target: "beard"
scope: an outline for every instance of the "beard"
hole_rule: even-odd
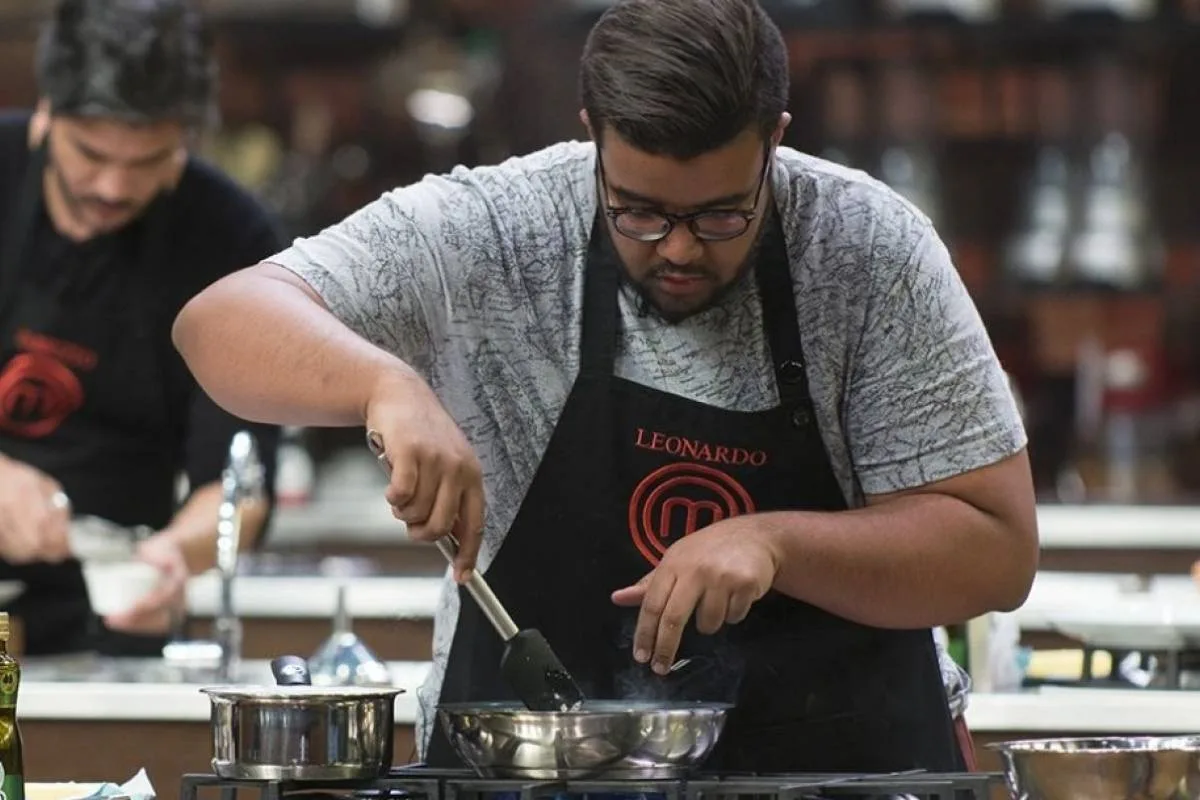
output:
[[[613,248],[623,288],[632,293],[638,315],[642,317],[654,316],[664,322],[674,325],[719,306],[746,278],[756,264],[767,227],[773,221],[768,218],[764,218],[755,235],[754,241],[747,254],[732,277],[722,283],[717,273],[702,263],[683,266],[664,261],[656,265],[640,279],[634,277],[625,262]],[[655,288],[663,278],[692,279],[706,282],[713,288],[695,304],[678,307],[669,307],[656,296]]]
[[[76,223],[88,224],[90,211],[100,211],[106,214],[119,215],[122,221],[108,229],[95,230],[95,234],[108,233],[129,223],[143,210],[144,206],[131,199],[116,201],[106,200],[98,196],[77,192],[72,188],[63,172],[58,166],[53,154],[53,148],[48,148],[46,156],[46,169],[60,197],[67,212]]]

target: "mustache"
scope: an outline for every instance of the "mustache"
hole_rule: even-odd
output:
[[[685,278],[698,278],[711,280],[716,277],[713,272],[702,266],[694,265],[684,266],[666,263],[653,267],[649,274],[650,279],[656,279],[664,277]]]
[[[96,195],[76,193],[67,181],[61,170],[59,170],[53,160],[49,160],[49,164],[62,195],[69,206],[77,209],[83,207],[101,208],[107,211],[122,212],[132,212],[138,208],[138,203],[132,199],[107,199]]]
[[[131,200],[118,200],[120,201],[108,200],[93,196],[79,196],[78,201],[83,205],[101,208],[108,211],[131,211],[136,207],[136,203]]]

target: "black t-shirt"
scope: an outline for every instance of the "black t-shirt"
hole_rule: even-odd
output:
[[[278,428],[245,422],[224,412],[200,389],[170,341],[170,326],[185,302],[220,277],[263,260],[280,249],[281,242],[269,214],[247,193],[204,161],[191,158],[175,191],[159,199],[144,217],[117,232],[76,245],[55,232],[42,203],[31,230],[25,230],[17,280],[0,274],[0,452],[48,473],[63,485],[77,513],[97,515],[124,525],[166,526],[175,511],[177,476],[184,472],[192,489],[219,480],[233,433],[249,429],[258,442],[267,470],[267,487],[273,484]],[[83,625],[92,625],[78,563],[13,566],[0,562],[0,580],[23,580],[28,589],[9,609],[25,617],[27,651],[31,653],[77,646]],[[28,145],[29,114],[0,115],[0,237],[7,236],[33,154]]]

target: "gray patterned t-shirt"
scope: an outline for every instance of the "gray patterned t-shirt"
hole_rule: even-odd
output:
[[[592,144],[569,141],[495,166],[456,170],[389,193],[325,231],[271,258],[308,281],[339,318],[369,340],[403,358],[426,377],[476,448],[484,470],[488,514],[479,567],[486,570],[516,515],[578,371],[583,270],[597,198]],[[862,505],[863,496],[919,486],[996,462],[1024,447],[1026,438],[1014,401],[979,317],[944,247],[925,216],[887,187],[865,175],[780,147],[772,180],[789,252],[813,401],[833,467],[851,505]],[[730,410],[758,411],[778,403],[755,282],[747,279],[720,306],[673,326],[639,313],[635,298],[621,297],[622,330],[615,371],[624,378]],[[435,624],[433,668],[420,694],[419,742],[425,742],[457,616],[457,593],[445,590]]]

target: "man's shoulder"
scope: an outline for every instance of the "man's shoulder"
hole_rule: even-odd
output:
[[[0,108],[0,147],[8,147],[18,144],[25,149],[28,149],[28,140],[29,128],[32,117],[32,111],[25,109]]]
[[[167,216],[174,259],[183,267],[178,273],[190,291],[270,256],[283,246],[274,215],[258,199],[214,166],[193,156],[185,168],[184,174],[169,201]]]
[[[785,147],[780,147],[778,161],[785,180],[776,186],[782,190],[781,208],[786,224],[805,227],[809,236],[817,235],[841,248],[862,249],[913,247],[932,230],[932,223],[920,209],[888,185],[864,172]]]
[[[199,157],[191,155],[175,193],[174,202],[182,211],[197,212],[202,219],[193,222],[227,225],[239,229],[271,224],[272,216],[263,204],[251,193],[215,166]]]
[[[482,177],[495,177],[561,180],[573,183],[589,173],[594,163],[595,147],[591,142],[571,140],[561,142],[524,154],[512,156],[496,164],[476,167],[468,171]]]
[[[171,198],[171,224],[178,241],[208,249],[227,249],[252,238],[265,236],[267,231],[275,231],[276,223],[274,216],[259,199],[213,165],[197,157],[190,157],[180,182]]]
[[[0,172],[6,184],[13,176],[8,175],[26,162],[29,152],[29,127],[32,115],[31,111],[0,108]]]
[[[475,200],[491,213],[498,215],[561,207],[563,196],[575,194],[584,184],[590,172],[594,149],[591,144],[571,141],[560,143],[526,154],[509,157],[497,163],[470,167],[460,166],[444,174],[427,176],[417,183],[395,190],[399,196],[423,196],[432,192],[450,201],[448,208],[453,209],[460,203]]]
[[[391,236],[418,237],[431,242],[433,229],[442,233],[436,237],[439,247],[458,242],[470,247],[486,246],[492,238],[501,237],[508,247],[538,240],[540,247],[573,231],[587,215],[588,182],[594,150],[589,143],[564,142],[524,155],[514,156],[494,164],[469,167],[460,166],[442,174],[431,174],[416,182],[386,192],[380,199],[343,222],[345,230],[362,230],[361,238],[371,238],[381,228]]]

